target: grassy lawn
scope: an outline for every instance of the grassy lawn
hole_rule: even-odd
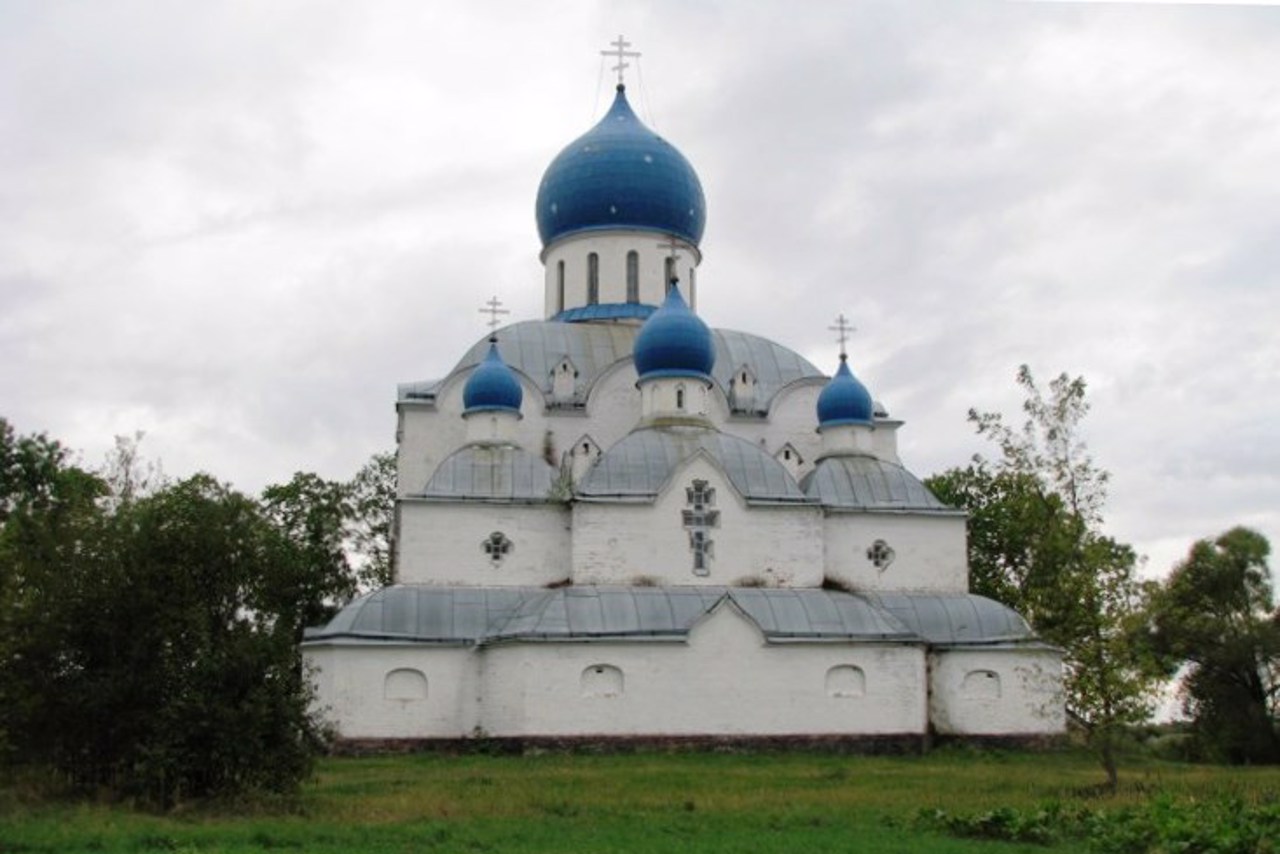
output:
[[[1234,797],[1245,803],[1274,803],[1280,796],[1280,769],[1231,769],[1146,762],[1125,768],[1117,798],[1098,798],[1091,793],[1102,778],[1091,757],[1078,753],[1031,754],[940,751],[925,757],[853,757],[812,754],[727,754],[547,755],[523,757],[421,756],[326,760],[298,800],[238,810],[189,809],[164,817],[99,804],[26,804],[17,792],[0,790],[0,851],[385,852],[816,852],[1052,852],[1078,849],[948,838],[926,830],[913,820],[922,807],[940,807],[955,813],[1005,807],[1031,808],[1050,800],[1103,808],[1142,803],[1150,798],[1195,799]]]

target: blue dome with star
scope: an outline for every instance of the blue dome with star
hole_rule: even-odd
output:
[[[677,285],[673,284],[669,290],[662,306],[645,322],[636,338],[633,350],[634,364],[640,379],[663,377],[693,377],[711,381],[710,374],[715,362],[715,348],[713,336],[707,325],[688,308]]]
[[[468,378],[463,390],[464,413],[501,410],[519,413],[523,396],[521,385],[514,372],[503,360],[498,352],[496,340],[491,339],[488,353]]]
[[[867,388],[853,375],[848,366],[846,357],[842,353],[840,366],[835,375],[827,384],[819,396],[817,404],[817,415],[821,428],[849,424],[871,424],[873,420],[874,408],[872,397]]]
[[[705,202],[701,184],[691,165],[678,150],[643,124],[633,112],[625,96],[625,87],[619,84],[613,106],[597,125],[561,151],[545,172],[537,194],[536,207],[537,226],[544,247],[565,236],[585,231],[615,228],[632,228],[672,235],[696,245],[701,239],[705,224]]]

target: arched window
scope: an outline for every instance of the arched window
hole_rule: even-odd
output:
[[[632,250],[627,253],[626,260],[626,298],[628,303],[639,303],[639,265],[638,252]]]
[[[685,405],[685,390],[683,386],[679,386],[676,390],[676,408],[679,410],[683,410]]]
[[[670,290],[676,277],[676,270],[675,259],[672,257],[666,257],[664,267],[665,292]]]
[[[599,258],[597,253],[593,252],[588,254],[587,263],[587,305],[593,305],[598,304],[599,300]]]
[[[565,263],[563,259],[557,263],[557,313],[565,311]]]

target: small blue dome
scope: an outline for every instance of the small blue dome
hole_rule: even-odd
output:
[[[464,413],[498,410],[520,412],[523,395],[521,385],[515,374],[502,359],[498,351],[496,341],[491,339],[487,356],[474,370],[463,388]]]
[[[707,325],[690,310],[683,299],[678,286],[673,284],[663,304],[644,324],[637,335],[633,350],[635,367],[641,379],[666,376],[688,376],[710,380],[710,373],[715,362],[715,349],[713,336]]]
[[[623,87],[619,86],[611,109],[598,124],[561,151],[545,172],[537,194],[536,220],[543,247],[562,237],[580,231],[610,228],[633,228],[671,234],[696,245],[700,242],[705,224],[705,201],[700,182],[691,165],[678,150],[640,122],[628,104]]]
[[[820,394],[817,404],[817,414],[820,426],[825,427],[849,424],[871,424],[873,420],[873,400],[867,388],[853,375],[848,366],[846,357],[842,354],[839,369]]]

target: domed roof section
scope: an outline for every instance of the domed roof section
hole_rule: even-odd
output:
[[[820,394],[817,404],[817,417],[821,427],[827,427],[848,424],[871,424],[873,420],[874,404],[869,391],[852,373],[848,367],[847,359],[842,353],[840,368]]]
[[[537,194],[536,219],[543,247],[562,237],[582,231],[611,228],[633,228],[674,235],[696,245],[702,237],[705,224],[705,202],[701,184],[691,165],[678,150],[643,124],[634,113],[626,99],[624,86],[619,85],[613,106],[597,125],[562,150],[545,172]]]
[[[923,483],[901,465],[866,455],[825,456],[802,480],[800,486],[807,496],[830,508],[866,511],[910,511],[914,513],[959,514],[964,512],[949,507],[934,496]]]
[[[715,345],[710,328],[690,310],[682,298],[678,285],[672,284],[662,306],[645,322],[636,338],[633,355],[637,373],[642,380],[647,378],[687,376],[710,380],[710,374],[715,362]]]
[[[452,501],[523,502],[553,501],[553,486],[557,471],[542,458],[512,445],[471,445],[458,450],[443,461],[433,473],[421,495],[428,498]]]
[[[583,498],[625,500],[651,499],[659,493],[675,471],[683,462],[700,453],[705,454],[718,465],[741,496],[749,501],[806,503],[806,498],[793,478],[779,462],[755,444],[732,435],[705,428],[673,426],[635,430],[607,450],[579,485],[576,493]]]
[[[518,379],[499,355],[496,339],[490,339],[490,346],[485,358],[472,373],[463,389],[464,413],[499,410],[519,412],[523,396],[523,392]]]

